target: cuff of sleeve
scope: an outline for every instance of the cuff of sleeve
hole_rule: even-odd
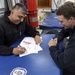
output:
[[[40,34],[38,32],[36,35],[40,36]]]
[[[57,50],[57,47],[56,46],[53,46],[49,47],[50,52],[52,50]]]
[[[12,54],[13,49],[14,48],[10,47],[5,49],[7,50],[2,53],[5,55],[12,55],[13,53]],[[6,53],[6,51],[7,51],[7,52]]]
[[[36,35],[40,36],[40,34],[38,33],[36,33],[34,37],[33,35],[34,38]]]

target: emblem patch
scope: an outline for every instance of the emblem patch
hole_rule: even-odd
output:
[[[27,70],[24,68],[19,67],[15,68],[11,71],[10,75],[26,75],[27,74]]]

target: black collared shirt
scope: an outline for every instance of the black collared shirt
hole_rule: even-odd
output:
[[[29,35],[33,37],[36,37],[34,36],[39,34],[39,32],[34,29],[36,28],[34,28],[30,25],[28,25],[25,21],[25,20],[17,25],[13,24],[9,19],[8,16],[4,15],[6,16],[3,16],[0,20],[0,55],[11,55],[13,50],[13,48],[9,46],[11,45],[18,40],[21,36],[25,34]]]
[[[48,49],[50,49],[50,53],[54,60],[59,66],[63,68],[63,75],[75,75],[75,27],[67,29],[62,29],[60,33],[59,33],[57,37],[59,41],[58,42],[61,40],[62,40],[67,37],[69,36],[69,38],[68,43],[66,48],[62,51],[59,50],[58,46],[52,46]]]

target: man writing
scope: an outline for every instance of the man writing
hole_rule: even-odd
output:
[[[5,13],[5,14],[0,20],[0,55],[8,55],[15,54],[16,55],[24,53],[26,51],[25,48],[21,47],[14,48],[10,47],[10,45],[17,41],[22,35],[26,34],[31,36],[34,37],[36,44],[41,43],[41,39],[39,35],[39,32],[34,29],[36,28],[34,28],[30,25],[27,24],[25,20],[25,16],[27,15],[27,10],[25,6],[19,3],[17,3],[12,9],[10,13]]]

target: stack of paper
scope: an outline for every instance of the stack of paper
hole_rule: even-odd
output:
[[[40,45],[39,43],[38,46],[35,42],[34,38],[32,37],[26,37],[21,41],[20,46],[25,47],[26,50],[25,53],[19,55],[20,57],[28,55],[34,53],[39,53],[37,52],[43,50]]]

